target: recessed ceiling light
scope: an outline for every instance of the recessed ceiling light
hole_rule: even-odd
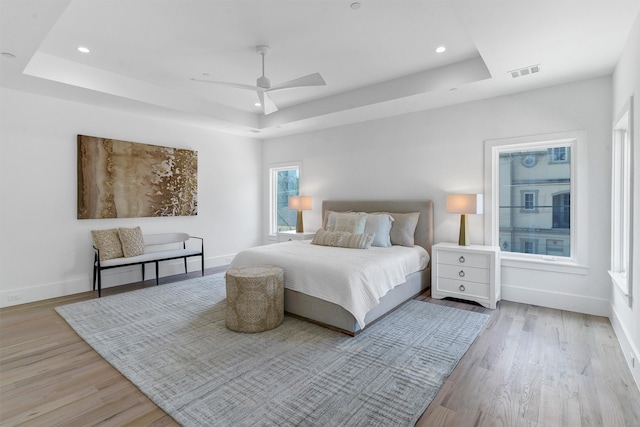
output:
[[[357,2],[354,2],[350,4],[350,8],[354,10],[356,10],[360,8],[361,7],[361,3]]]
[[[9,52],[2,52],[1,55],[9,59],[15,59],[16,57],[15,55]]]
[[[253,104],[257,107],[261,107],[261,103],[260,102],[256,102]]]
[[[436,54],[437,53],[442,53],[446,51],[446,47],[442,46],[440,46],[435,49]]]
[[[90,51],[87,47],[81,46],[80,46],[76,49],[80,52],[85,53],[90,53]]]

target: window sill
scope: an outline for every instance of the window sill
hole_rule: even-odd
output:
[[[612,271],[608,271],[612,281],[613,285],[618,287],[625,297],[629,297],[628,276],[625,274],[617,273]]]
[[[549,257],[550,259],[545,259],[540,258],[534,259],[526,258],[509,253],[501,252],[501,266],[506,267],[535,270],[541,270],[562,273],[566,274],[585,275],[588,273],[588,267],[571,261],[559,260],[552,259],[554,257]]]

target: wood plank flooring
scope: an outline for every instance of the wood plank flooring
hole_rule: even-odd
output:
[[[419,421],[416,426],[640,426],[640,394],[625,363],[621,350],[608,319],[504,301],[494,311],[460,301],[434,300],[424,293],[417,299],[487,313],[492,315],[485,329],[463,358]],[[97,297],[92,292],[0,309],[0,426],[90,426],[176,426],[175,422],[90,348],[54,311],[54,307]],[[152,281],[104,289],[104,296],[155,285]],[[161,279],[161,284],[186,279],[185,275]],[[210,268],[205,274],[212,274],[222,270]],[[195,271],[187,277],[199,277]]]

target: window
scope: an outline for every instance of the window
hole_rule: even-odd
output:
[[[537,240],[527,239],[522,239],[521,244],[521,250],[523,253],[527,253],[532,254],[537,253],[537,246],[538,241]]]
[[[579,222],[577,211],[585,212],[584,198],[579,197],[577,184],[580,176],[585,176],[584,168],[579,168],[578,161],[585,162],[584,158],[578,156],[579,141],[586,138],[583,131],[485,141],[485,219],[488,231],[485,244],[501,247],[503,260],[509,265],[534,268],[532,262],[544,269],[543,264],[555,263],[554,271],[574,272],[584,274],[587,252],[584,245],[577,245],[578,237],[588,237],[584,222]],[[547,157],[549,161],[534,161],[530,159]],[[582,204],[582,210],[578,209],[577,200]]]
[[[552,256],[562,256],[564,252],[564,240],[552,239],[546,239],[546,254]]]
[[[568,154],[567,147],[552,147],[554,148],[549,148],[549,161],[552,163],[567,162],[568,160]]]
[[[631,98],[613,128],[612,165],[612,217],[611,268],[609,272],[613,282],[626,296],[631,296],[631,253],[632,249],[631,240],[632,233],[631,210],[633,205],[632,170],[632,161],[633,155],[632,136],[633,98]]]
[[[521,211],[526,211],[535,212],[537,209],[537,196],[538,190],[534,191],[521,191],[521,200],[522,198],[521,207]]]
[[[510,252],[546,255],[546,249],[537,243],[539,239],[556,238],[570,239],[569,219],[564,224],[566,229],[559,231],[554,229],[554,220],[557,213],[570,213],[570,206],[554,207],[553,203],[569,202],[571,189],[571,172],[570,163],[538,163],[533,166],[524,165],[519,159],[528,157],[531,151],[538,151],[545,148],[545,142],[539,145],[525,148],[517,147],[499,149],[498,158],[500,166],[498,181],[499,187],[499,233],[501,242],[506,242]],[[571,150],[571,144],[548,148],[550,153],[560,153],[565,157]],[[562,193],[562,200],[554,198],[556,193]],[[570,256],[569,252],[562,256]]]
[[[288,197],[299,195],[300,173],[300,164],[294,164],[292,165],[284,165],[270,168],[270,234],[275,234],[280,231],[294,230],[296,228],[297,212],[288,209]]]
[[[553,223],[552,228],[570,228],[570,192],[564,192],[559,194],[553,195],[552,207]]]

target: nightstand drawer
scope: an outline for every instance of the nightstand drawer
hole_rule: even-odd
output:
[[[490,254],[472,253],[465,252],[463,254],[459,251],[445,251],[437,251],[437,259],[434,261],[440,264],[446,264],[472,267],[485,268],[490,268]]]
[[[460,280],[483,283],[484,284],[489,284],[491,279],[491,271],[487,268],[476,268],[465,265],[456,265],[438,264],[438,277],[456,280]]]
[[[490,298],[490,286],[487,284],[478,283],[461,280],[450,279],[442,277],[438,279],[438,291],[447,292],[451,294],[455,294],[460,297],[464,299],[466,295],[485,298]]]

